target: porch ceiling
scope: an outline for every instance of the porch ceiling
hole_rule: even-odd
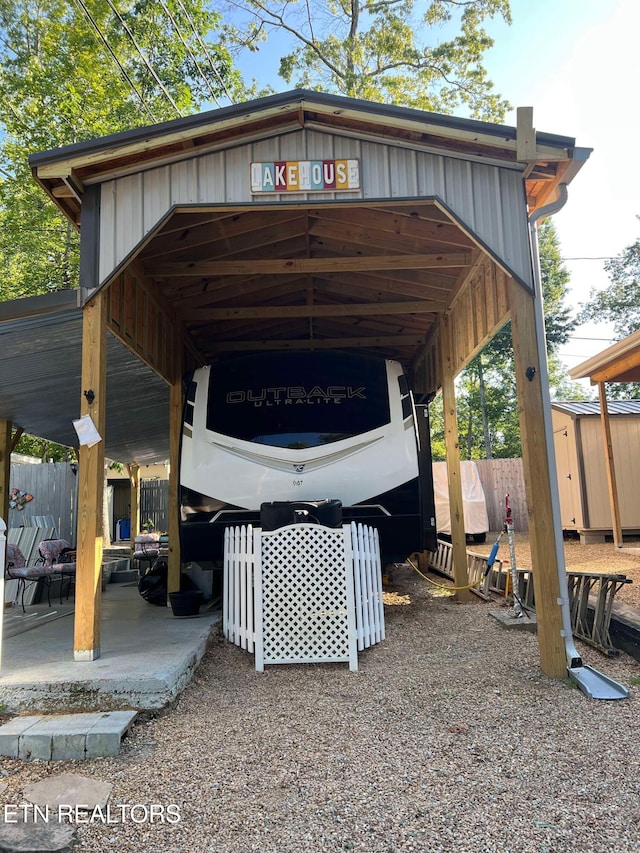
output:
[[[439,313],[447,308],[474,261],[477,245],[436,202],[422,201],[417,203],[339,204],[280,207],[276,209],[186,210],[175,212],[136,258],[136,268],[184,322],[201,359],[208,363],[228,351],[317,347],[360,348],[410,364],[424,345]]]

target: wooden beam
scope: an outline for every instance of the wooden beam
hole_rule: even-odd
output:
[[[130,537],[133,544],[135,538],[140,532],[140,521],[141,517],[140,498],[140,480],[139,465],[136,463],[131,463],[127,465],[130,484]]]
[[[600,382],[598,386],[600,405],[600,416],[608,484],[608,492],[612,523],[613,536],[616,547],[622,548],[623,542],[620,511],[613,448],[611,429],[605,382]]]
[[[567,664],[563,636],[562,614],[560,604],[559,567],[556,546],[550,477],[547,452],[547,441],[553,441],[553,437],[546,434],[541,383],[541,355],[538,351],[533,294],[516,282],[511,282],[512,331],[524,475],[528,507],[528,522],[536,606],[537,633],[542,670],[550,677],[562,679],[567,677]]]
[[[174,343],[175,350],[174,361],[176,372],[173,382],[170,387],[169,414],[169,483],[168,506],[168,529],[169,541],[168,564],[168,593],[180,591],[181,557],[178,508],[179,503],[180,444],[182,429],[182,410],[183,398],[182,391],[183,353],[180,336]]]
[[[9,501],[10,479],[10,463],[12,444],[12,422],[8,420],[0,420],[0,516],[5,522],[8,529],[9,525]],[[0,606],[4,606],[4,602],[0,602]]]
[[[193,312],[187,311],[184,315],[186,322],[197,322],[209,320],[231,320],[309,317],[335,317],[389,315],[416,313],[433,313],[442,309],[442,304],[428,301],[407,301],[394,303],[386,302],[322,305],[318,304],[269,306],[258,306],[234,308],[201,309]]]
[[[455,593],[459,602],[469,601],[470,591],[463,588],[469,584],[468,575],[465,526],[459,448],[459,439],[454,379],[455,375],[452,355],[453,333],[450,316],[446,314],[441,317],[440,328],[440,340],[442,364],[442,390],[444,417],[446,457],[448,477],[454,581],[454,585],[461,588]]]
[[[103,536],[104,446],[106,412],[106,333],[107,293],[102,289],[83,308],[83,339],[82,343],[81,416],[89,415],[102,439],[90,447],[81,443],[79,450],[76,594],[74,633],[74,658],[81,661],[94,660],[100,656],[100,624]]]
[[[528,162],[536,159],[537,155],[536,148],[536,132],[533,126],[533,107],[517,107],[517,114],[516,139],[516,158],[518,162]]]
[[[353,257],[293,258],[215,261],[192,263],[167,263],[157,267],[144,265],[146,275],[165,277],[245,275],[288,274],[313,274],[317,272],[355,271],[401,269],[434,269],[467,266],[471,261],[471,252],[454,252],[448,253],[386,255],[357,256]]]
[[[402,335],[380,336],[371,335],[363,337],[344,337],[323,339],[277,340],[216,341],[211,344],[211,352],[227,352],[253,350],[300,350],[333,349],[374,347],[387,347],[402,346],[411,347],[426,344],[426,335]]]
[[[10,449],[13,454],[17,445],[25,430],[21,427],[15,427],[15,429],[11,440],[11,444]]]
[[[590,375],[590,380],[592,384],[600,384],[605,382],[622,381],[621,378],[630,372],[640,367],[640,346],[636,350],[614,359],[602,368],[595,371]]]

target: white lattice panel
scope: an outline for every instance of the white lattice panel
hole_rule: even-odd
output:
[[[296,524],[270,532],[256,532],[256,668],[261,671],[264,664],[309,662],[327,662],[348,661],[351,669],[357,669],[357,650],[350,528],[333,529],[311,524]]]

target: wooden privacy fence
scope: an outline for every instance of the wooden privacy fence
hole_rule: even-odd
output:
[[[68,461],[59,463],[27,464],[17,463],[11,464],[10,477],[10,488],[32,495],[33,499],[23,504],[21,509],[10,507],[7,523],[8,528],[16,528],[26,526],[39,526],[32,520],[34,516],[52,516],[58,536],[72,542],[76,542],[77,498],[77,477]]]
[[[522,458],[509,459],[475,460],[485,496],[490,531],[498,531],[503,529],[505,517],[505,496],[508,492],[514,523],[514,530],[524,532],[528,530],[528,509],[525,491]]]
[[[225,637],[235,644],[255,654],[257,671],[262,671],[265,664],[329,662],[348,662],[351,670],[357,670],[357,652],[383,640],[385,635],[382,589],[382,571],[377,530],[364,525],[352,523],[335,529],[313,524],[293,524],[269,532],[249,526],[228,527],[225,532],[223,608],[223,630]]]

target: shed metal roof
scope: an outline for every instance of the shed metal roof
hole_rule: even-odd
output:
[[[597,401],[573,401],[566,402],[552,402],[552,409],[566,413],[572,416],[600,416],[600,403]],[[607,406],[609,415],[640,415],[640,400],[613,400],[607,402]]]

